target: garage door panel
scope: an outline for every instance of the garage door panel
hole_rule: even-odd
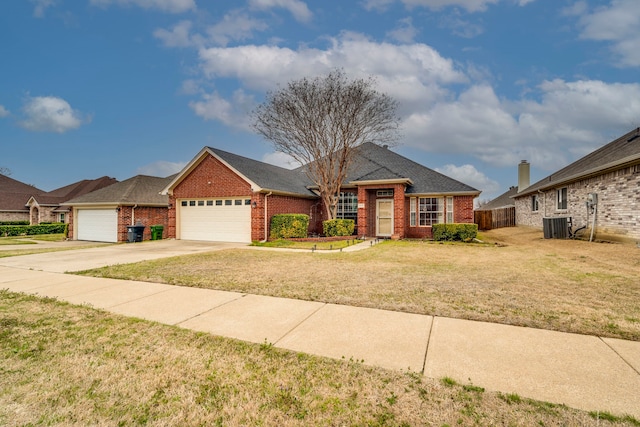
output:
[[[82,240],[106,242],[117,242],[117,213],[115,209],[79,209],[77,212],[77,239]]]
[[[251,239],[251,207],[245,203],[245,198],[240,205],[236,204],[234,199],[231,205],[224,204],[218,205],[191,205],[183,206],[180,202],[180,239],[187,240],[220,241],[249,243]]]

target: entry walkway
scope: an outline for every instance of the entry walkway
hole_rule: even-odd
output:
[[[75,304],[87,304],[116,313],[257,343],[268,342],[285,349],[334,358],[351,358],[379,367],[420,372],[431,378],[450,377],[462,383],[472,383],[490,390],[504,392],[590,411],[603,411],[640,418],[640,342],[635,342],[480,322],[271,297],[141,282],[87,277],[34,270],[7,262],[9,258],[0,261],[0,289],[52,297]]]

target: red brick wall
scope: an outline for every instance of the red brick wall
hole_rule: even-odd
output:
[[[150,227],[153,225],[164,225],[163,238],[168,238],[168,208],[164,207],[137,207],[134,209],[130,206],[120,207],[118,214],[118,242],[124,242],[128,241],[128,231],[127,227],[133,225],[141,224],[145,226],[143,240],[151,240],[151,231]]]
[[[167,237],[172,238],[176,238],[176,210],[177,206],[176,199],[214,197],[228,197],[239,196],[252,198],[252,203],[258,201],[252,193],[250,184],[243,179],[221,162],[209,154],[201,161],[187,177],[174,188],[173,195],[169,197],[169,205]],[[252,227],[254,221],[252,217]],[[251,213],[253,218],[254,212]]]
[[[275,195],[271,195],[267,197],[266,194],[256,194],[252,199],[252,205],[255,200],[257,206],[252,211],[252,240],[265,240],[265,211],[264,207],[266,198],[267,212],[267,235],[268,237],[271,217],[278,214],[304,214],[309,215],[309,233],[315,232],[317,233],[322,231],[322,214],[319,201],[315,200],[288,196]],[[318,231],[318,223],[321,230]]]
[[[473,204],[474,196],[454,196],[454,223],[474,223]],[[406,238],[431,239],[433,236],[431,226],[423,227],[411,227],[407,226]],[[410,224],[410,202],[408,197],[405,201],[406,225]],[[446,215],[446,199],[443,201]],[[420,215],[417,211],[415,215]],[[418,217],[415,221],[419,221]],[[418,211],[418,206],[415,207]]]

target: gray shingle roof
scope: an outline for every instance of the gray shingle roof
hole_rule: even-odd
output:
[[[508,191],[495,198],[486,204],[477,209],[482,211],[508,207],[515,206],[515,202],[513,198],[518,192],[518,186],[512,186]]]
[[[238,171],[263,189],[295,194],[308,197],[315,195],[306,187],[311,184],[308,179],[301,170],[296,169],[292,170],[269,164],[210,147],[207,148],[214,153]]]
[[[138,175],[128,179],[80,196],[67,201],[62,205],[89,205],[102,204],[129,205],[168,206],[168,196],[159,194],[175,177],[175,175],[164,178],[142,175]]]
[[[516,195],[518,197],[536,192],[540,190],[552,188],[588,177],[596,175],[628,165],[633,164],[640,163],[640,128],[637,128],[585,156],[562,169],[535,183]]]
[[[357,158],[347,178],[346,182],[352,182],[374,180],[394,180],[404,178],[410,179],[411,183],[406,190],[406,194],[433,194],[456,193],[480,193],[477,189],[435,171],[398,154],[387,148],[371,143],[363,143],[357,150]]]

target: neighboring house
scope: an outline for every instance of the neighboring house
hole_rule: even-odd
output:
[[[160,178],[142,175],[138,175],[129,179],[72,199],[62,205],[71,210],[69,226],[69,238],[76,240],[111,242],[123,242],[128,240],[128,227],[139,223],[145,226],[143,239],[148,240],[151,236],[150,225],[163,225],[166,231],[168,224],[168,196],[159,194],[175,177]]]
[[[543,218],[564,217],[571,217],[573,227],[590,226],[595,217],[596,232],[603,234],[614,234],[637,240],[640,239],[640,128],[632,131],[519,192],[515,197],[517,224],[543,228]]]
[[[32,195],[42,194],[46,194],[46,192],[35,187],[21,182],[0,174],[0,221],[30,221],[30,212],[28,207],[26,206],[27,202]]]
[[[30,197],[26,204],[30,212],[30,224],[38,224],[44,222],[60,222],[64,223],[69,222],[69,208],[61,205],[65,202],[71,199],[111,185],[118,181],[114,178],[105,176],[100,178],[92,180],[83,180],[57,189],[46,193],[34,195]]]
[[[48,192],[12,179],[0,174],[0,221],[28,221],[33,225],[45,222],[68,222],[68,210],[61,206],[62,203],[74,197],[99,189],[117,182],[114,178],[104,177],[93,180],[85,180]]]
[[[273,215],[285,213],[303,213],[310,216],[309,233],[321,233],[325,210],[313,184],[304,173],[304,167],[289,170],[209,147],[204,147],[182,171],[167,186],[162,193],[169,196],[169,221],[168,236],[186,240],[197,240],[251,242],[268,239],[270,219]],[[480,191],[421,165],[386,148],[366,142],[357,149],[352,168],[341,188],[337,217],[356,220],[357,236],[400,238],[432,238],[432,225],[438,223],[473,223],[473,201]]]

